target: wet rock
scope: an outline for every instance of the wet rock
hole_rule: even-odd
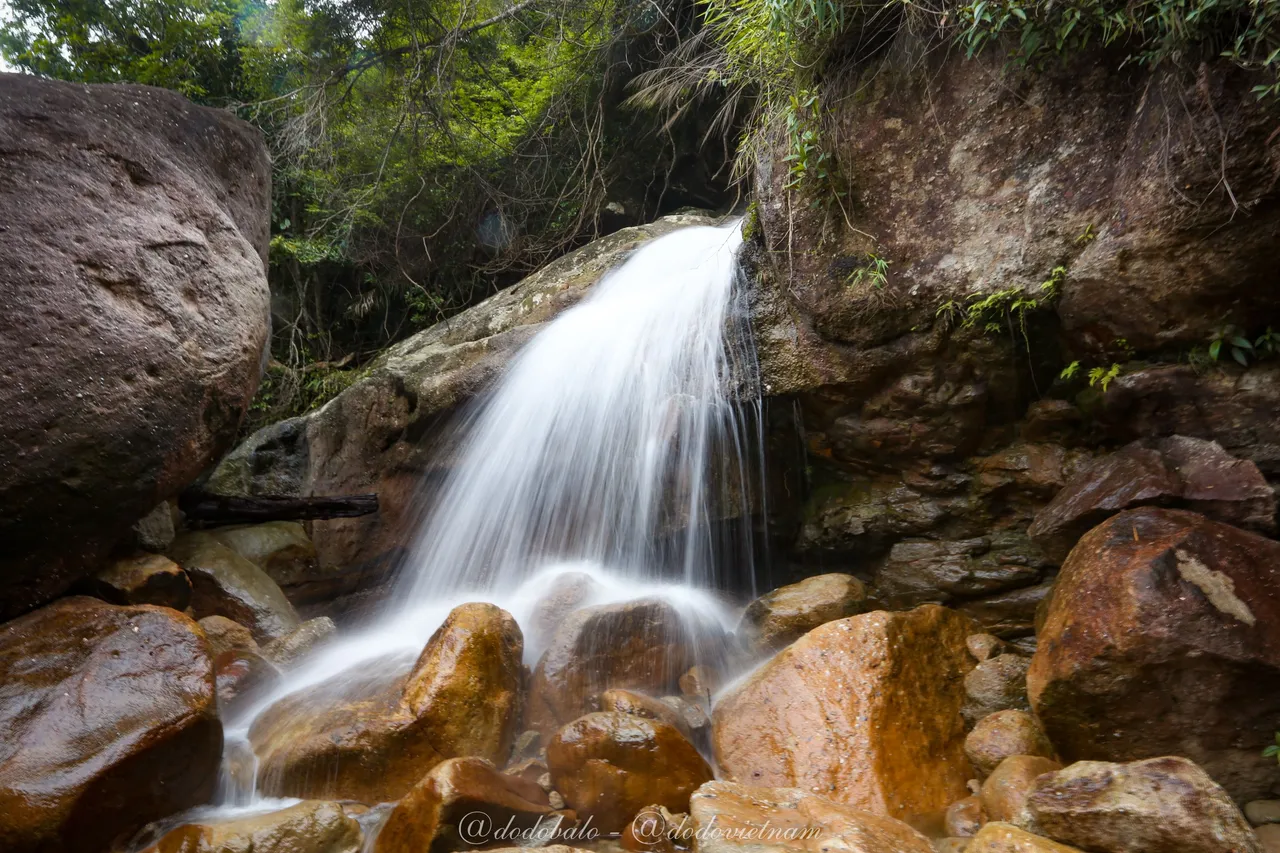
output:
[[[966,700],[963,710],[964,717],[971,725],[990,715],[1003,710],[1029,710],[1026,682],[1026,676],[1031,660],[1021,655],[1003,654],[977,664],[964,678]]]
[[[1135,442],[1110,455],[1099,459],[1070,481],[1036,517],[1028,532],[1052,556],[1062,560],[1085,532],[1118,512],[1146,505],[1176,506],[1193,509],[1217,520],[1266,532],[1275,530],[1276,497],[1255,463],[1230,456],[1215,442],[1183,436],[1173,436],[1165,439]]]
[[[219,709],[222,717],[231,717],[240,709],[263,695],[280,681],[280,671],[271,661],[254,651],[246,649],[236,649],[224,652],[214,659],[214,665]]]
[[[994,822],[985,825],[964,849],[964,853],[1082,853],[1077,848],[1058,843],[1027,831],[1008,823]]]
[[[1278,778],[1274,762],[1259,761],[1259,752],[1272,741],[1280,709],[1280,598],[1275,594],[1280,577],[1280,543],[1184,511],[1146,508],[1119,514],[1086,534],[1064,565],[1027,678],[1030,699],[1048,736],[1066,761],[1089,759],[1125,761],[1174,754],[1190,757],[1241,802],[1265,795]]]
[[[279,586],[292,603],[299,605],[329,600],[345,590],[341,583],[329,577],[320,567],[315,546],[301,523],[288,521],[275,521],[266,523],[219,528],[209,532],[220,542],[261,569]]]
[[[971,770],[963,751],[964,725],[960,712],[964,698],[963,677],[974,665],[964,643],[975,627],[969,619],[949,609],[928,605],[903,613],[873,612],[825,624],[790,645],[720,700],[713,712],[713,740],[719,769],[730,780],[773,786],[798,787],[868,811],[897,818],[939,812],[964,795]]]
[[[619,712],[661,721],[679,729],[687,736],[691,736],[691,731],[680,711],[659,699],[655,699],[633,691],[614,689],[603,692],[600,697],[600,710],[606,712]]]
[[[111,603],[120,605],[139,604],[151,604],[183,611],[189,606],[192,595],[192,585],[186,574],[176,563],[158,554],[141,553],[117,560],[85,582],[84,591]]]
[[[541,758],[527,758],[509,765],[503,772],[507,774],[538,785],[544,790],[550,790],[548,771],[545,760]],[[545,776],[548,783],[545,787],[540,784]]]
[[[991,634],[972,634],[966,640],[966,646],[976,662],[982,662],[1008,651],[1007,645],[997,637]]]
[[[225,111],[196,106],[176,93],[157,88],[86,86],[29,75],[0,76],[0,208],[6,212],[0,239],[0,287],[6,306],[0,324],[0,362],[6,366],[0,389],[0,459],[5,460],[0,489],[0,621],[23,613],[66,591],[73,582],[103,568],[112,548],[133,539],[130,526],[179,492],[231,447],[258,384],[261,360],[269,336],[269,295],[265,271],[271,201],[269,156],[259,131]]]
[[[945,603],[957,598],[972,598],[1032,585],[1039,581],[1043,571],[1052,565],[1024,535],[1013,532],[1002,532],[988,536],[959,540],[908,539],[893,545],[873,581],[877,600],[889,607],[902,608],[928,602]]]
[[[1256,800],[1245,804],[1244,813],[1251,824],[1255,826],[1274,823],[1280,823],[1280,800]]]
[[[222,746],[222,730],[217,714],[212,666],[204,636],[194,621],[171,609],[146,606],[118,607],[85,596],[60,600],[0,627],[0,789],[0,847],[9,853],[100,851],[150,821],[207,801],[213,792]]]
[[[209,644],[211,657],[215,659],[226,651],[248,650],[257,653],[260,649],[249,629],[230,619],[218,615],[202,618],[197,622],[204,632]]]
[[[987,818],[982,801],[979,796],[970,796],[953,803],[946,811],[944,822],[945,829],[949,837],[972,837],[987,822]]]
[[[299,619],[293,607],[277,585],[258,567],[225,546],[209,533],[194,532],[178,537],[168,554],[187,574],[192,584],[191,607],[197,618],[215,615],[225,616],[249,628],[258,642],[264,644],[284,636],[298,627]]]
[[[1126,764],[1085,761],[1038,778],[1025,803],[1027,819],[1037,832],[1062,843],[1101,853],[1227,853],[1260,853],[1257,838],[1229,795],[1195,764],[1182,758],[1164,757]]]
[[[810,578],[775,590],[753,601],[745,610],[738,631],[752,648],[760,651],[773,650],[787,645],[822,624],[857,614],[863,610],[867,592],[861,581],[848,574],[826,574]]]
[[[1262,853],[1280,853],[1280,824],[1267,824],[1256,828],[1255,833]]]
[[[956,498],[933,496],[906,485],[899,479],[877,479],[868,481],[859,481],[829,488],[815,494],[804,510],[804,520],[797,538],[796,547],[799,555],[842,557],[857,553],[874,553],[905,537],[924,536],[960,510],[955,506]]]
[[[710,717],[702,704],[683,696],[664,696],[660,701],[676,712],[682,722],[677,727],[689,735],[700,750],[706,751],[709,747],[709,740],[711,728],[711,721]]]
[[[598,592],[598,584],[589,574],[569,571],[555,576],[546,592],[533,607],[531,615],[528,642],[531,649],[544,650],[560,626],[573,611],[585,606],[592,596]]]
[[[1002,710],[981,719],[965,739],[964,751],[980,778],[985,778],[1006,758],[1016,755],[1038,756],[1051,759],[1056,757],[1053,748],[1037,720],[1031,714],[1021,710]]]
[[[933,840],[933,850],[937,853],[964,853],[971,839],[967,837],[947,837]]]
[[[993,634],[1014,641],[1035,631],[1035,620],[1038,606],[1052,593],[1055,579],[1051,578],[1036,585],[957,603],[956,608],[967,615]]]
[[[687,697],[709,703],[711,695],[719,688],[722,682],[721,676],[714,668],[701,664],[692,667],[684,674],[680,678],[678,682],[681,693]]]
[[[267,644],[262,651],[264,656],[278,667],[285,668],[293,666],[296,662],[333,637],[336,632],[336,624],[328,617],[318,617],[302,623],[290,633]]]
[[[593,709],[601,693],[612,687],[662,695],[668,693],[691,662],[689,635],[675,607],[660,599],[641,599],[629,602],[594,606],[573,612],[559,626],[536,668],[530,689],[529,725],[549,736],[562,725]]]
[[[861,853],[933,853],[933,848],[925,837],[901,821],[860,810],[796,788],[766,788],[718,781],[705,784],[690,799],[690,813],[697,839],[698,853],[746,853],[763,849],[815,853],[831,850],[857,851]]]
[[[590,818],[602,832],[621,832],[642,807],[655,803],[674,811],[687,811],[691,792],[714,777],[711,770],[694,746],[673,725],[617,712],[590,713],[562,728],[548,744],[547,756],[553,784],[580,818]]]
[[[162,553],[168,549],[176,535],[175,519],[176,503],[167,501],[159,504],[134,524],[132,528],[134,543],[137,548],[147,552]]]
[[[319,801],[305,801],[281,810],[232,820],[182,825],[165,834],[159,841],[145,849],[142,853],[360,853],[363,843],[363,834],[356,820],[346,815],[339,803]]]
[[[360,670],[284,697],[256,719],[248,735],[259,758],[259,791],[272,796],[331,797],[374,803],[399,799],[434,766],[449,757],[474,756],[493,761],[504,760],[511,749],[519,715],[522,637],[511,615],[489,604],[467,604],[457,607],[433,635],[407,675],[400,660],[389,661],[380,668],[366,662]]]
[[[663,806],[652,804],[641,809],[623,832],[620,841],[622,848],[633,853],[673,853],[678,850],[689,849],[695,841],[690,816],[684,813],[673,813]]]
[[[454,758],[438,764],[395,805],[379,833],[374,846],[374,853],[420,853],[462,850],[502,841],[532,841],[535,835],[522,835],[540,829],[549,835],[559,823],[545,792],[534,783],[500,773],[490,762],[475,758]]]
[[[1038,756],[1014,755],[1003,760],[982,784],[980,797],[984,812],[991,821],[1012,822],[1021,815],[1027,798],[1039,776],[1061,769],[1062,765],[1051,759]]]

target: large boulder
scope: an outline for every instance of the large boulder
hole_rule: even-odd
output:
[[[226,111],[197,107],[173,92],[140,86],[84,86],[13,74],[0,74],[0,275],[6,306],[0,326],[0,408],[7,413],[0,431],[0,533],[0,619],[35,607],[100,567],[110,548],[159,503],[177,494],[230,447],[257,385],[269,327],[265,264],[270,206],[270,161],[260,133]]]
[[[1077,544],[1062,570],[1027,678],[1030,700],[1049,737],[1065,760],[1127,761],[1173,754],[1192,758],[1241,802],[1265,795],[1280,777],[1274,762],[1261,759],[1261,750],[1273,741],[1280,710],[1280,597],[1276,591],[1280,544],[1188,511],[1145,508],[1118,514],[1090,532]]]
[[[692,662],[691,633],[673,605],[659,598],[645,598],[623,603],[591,606],[570,613],[561,623],[551,639],[534,672],[529,696],[529,726],[548,736],[561,726],[594,708],[601,693],[612,688],[632,689],[657,695],[669,694]]]
[[[231,526],[212,530],[210,534],[233,551],[256,565],[272,579],[295,605],[323,601],[344,591],[340,582],[325,576],[320,570],[315,547],[302,523],[288,521],[277,521],[258,524]]]
[[[141,853],[361,853],[364,839],[360,826],[355,819],[345,814],[340,804],[322,801],[305,801],[281,810],[224,820],[184,824],[166,833],[155,843],[144,849]]]
[[[178,537],[169,549],[168,556],[182,567],[190,581],[192,591],[189,605],[198,619],[220,614],[250,628],[259,644],[285,637],[299,626],[299,619],[295,609],[274,581],[256,565],[229,548],[209,532],[191,532]]]
[[[699,853],[754,853],[758,851],[805,851],[809,853],[842,850],[852,853],[933,853],[933,847],[925,837],[901,821],[857,809],[796,788],[766,788],[718,781],[706,783],[691,798],[692,835]]]
[[[1055,752],[1038,721],[1029,713],[1019,710],[1002,710],[980,720],[966,737],[964,746],[966,754],[980,778],[985,778],[1005,759],[1015,755],[1055,758]]]
[[[547,746],[547,761],[554,788],[563,794],[566,803],[582,818],[590,818],[602,832],[621,832],[643,806],[655,804],[680,813],[687,810],[691,793],[713,777],[711,769],[693,745],[676,727],[661,721],[618,712],[602,712],[585,715],[561,729]]]
[[[963,749],[965,726],[960,712],[965,699],[964,675],[975,666],[964,642],[975,629],[971,620],[949,609],[927,604],[906,613],[874,612],[824,624],[790,645],[719,701],[713,713],[713,740],[719,769],[730,780],[774,787],[798,787],[871,812],[902,819],[939,811],[967,793],[966,783],[973,775]]]
[[[141,553],[115,560],[105,569],[78,585],[78,589],[114,604],[151,604],[183,611],[189,606],[192,594],[192,583],[181,567],[161,554]]]
[[[213,792],[220,760],[223,734],[215,703],[213,670],[205,637],[195,622],[177,611],[153,606],[114,606],[89,597],[61,600],[0,627],[0,829],[0,847],[9,853],[102,851],[143,824],[207,801]]]
[[[786,645],[821,624],[857,614],[865,608],[866,590],[861,581],[851,575],[831,573],[817,576],[774,590],[755,600],[745,609],[737,632],[757,651],[771,651]]]
[[[450,757],[474,756],[497,762],[504,761],[511,748],[520,715],[522,637],[513,617],[493,605],[476,603],[457,606],[433,635],[408,673],[396,660],[380,666],[365,664],[359,670],[289,695],[271,706],[255,720],[248,735],[259,760],[258,789],[266,795],[352,799],[373,804],[397,799],[410,790],[430,769]]]
[[[644,243],[684,226],[710,223],[708,217],[674,214],[649,225],[623,229],[565,256],[483,302],[390,348],[350,387],[316,412],[263,428],[243,442],[217,468],[207,484],[212,491],[229,494],[284,494],[291,495],[379,493],[379,513],[355,519],[333,520],[312,529],[322,576],[351,590],[382,578],[401,554],[417,523],[423,482],[436,483],[453,459],[434,441],[452,413],[500,374],[514,353],[549,321],[582,298],[599,278]]]
[[[1133,763],[1079,762],[1057,772],[1038,776],[1025,800],[1022,824],[1051,839],[1097,853],[1261,853],[1258,841],[1245,818],[1226,792],[1192,762],[1175,757],[1164,757]]]

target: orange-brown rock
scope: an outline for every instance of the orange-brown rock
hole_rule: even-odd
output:
[[[222,729],[217,716],[213,671],[205,638],[195,622],[175,610],[150,606],[117,607],[87,596],[61,600],[0,627],[0,827],[0,848],[8,853],[55,851],[82,853],[106,850],[114,840],[153,820],[207,801],[213,792],[222,745]]]
[[[538,833],[551,834],[566,816],[554,813],[545,792],[535,783],[499,772],[491,762],[476,758],[454,758],[438,764],[395,805],[377,837],[373,853],[441,853],[478,847],[494,843],[531,841]]]
[[[433,766],[450,757],[473,756],[495,761],[504,760],[511,747],[519,717],[522,641],[520,631],[511,615],[493,605],[474,603],[456,607],[428,643],[407,675],[396,661],[380,669],[365,663],[360,670],[283,698],[257,718],[248,735],[260,760],[259,789],[267,795],[354,799],[369,803],[396,800],[412,788]]]
[[[794,788],[763,788],[727,782],[710,782],[698,789],[691,798],[690,809],[698,853],[752,853],[756,851],[804,851],[811,853],[841,850],[851,853],[933,853],[933,848],[924,836],[901,821],[864,811]]]
[[[700,785],[714,778],[711,769],[693,745],[673,726],[660,721],[616,712],[590,713],[563,727],[548,744],[547,757],[554,788],[563,795],[567,804],[582,818],[592,817],[593,825],[604,832],[621,832],[641,808],[655,803],[674,811],[687,811],[689,796]]]
[[[1027,678],[1030,698],[1045,731],[1066,762],[1087,759],[1127,761],[1173,754],[1192,758],[1240,802],[1264,796],[1277,780],[1276,766],[1259,760],[1258,753],[1273,741],[1280,705],[1280,543],[1185,511],[1144,508],[1117,515],[1085,535],[1064,564]]]
[[[1267,824],[1256,828],[1255,833],[1262,853],[1280,853],[1280,824]]]
[[[249,628],[260,645],[284,636],[298,627],[299,619],[293,607],[275,582],[253,563],[233,551],[209,533],[198,531],[180,535],[170,547],[168,554],[186,573],[192,584],[191,608],[198,619],[217,614],[225,616]]]
[[[356,820],[344,813],[342,806],[336,803],[320,801],[305,801],[281,810],[232,820],[182,825],[165,834],[160,840],[145,849],[142,853],[360,853],[363,843],[363,834]]]
[[[1259,841],[1240,810],[1223,789],[1191,761],[1177,757],[1163,757],[1126,764],[1084,761],[1039,777],[1025,801],[1025,819],[1018,824],[1059,842],[1100,853],[1260,853]]]
[[[987,816],[979,796],[970,796],[957,801],[949,806],[945,813],[944,822],[945,831],[949,837],[972,837],[987,821]]]
[[[754,649],[770,651],[787,645],[822,624],[857,614],[864,609],[867,596],[863,583],[851,575],[835,573],[811,577],[797,583],[779,588],[753,601],[745,610],[738,631]]]
[[[661,721],[680,729],[685,736],[691,736],[691,732],[680,711],[663,701],[629,690],[614,689],[606,691],[600,695],[600,710],[607,712],[613,711]]]
[[[105,569],[86,581],[84,587],[86,592],[114,604],[151,604],[183,611],[189,606],[192,594],[192,585],[186,574],[176,563],[159,554],[140,553],[114,561]]]
[[[985,825],[964,849],[964,853],[1082,853],[1077,848],[1064,845],[1026,831],[1008,823],[992,822]]]
[[[718,689],[722,682],[720,675],[714,668],[703,664],[698,664],[690,668],[687,672],[680,676],[678,683],[681,692],[684,696],[705,701],[709,701],[711,695]]]
[[[256,565],[274,581],[294,604],[322,602],[346,591],[343,578],[335,577],[320,567],[316,549],[302,524],[291,521],[276,521],[265,523],[224,527],[210,531],[213,536],[233,551]]]
[[[211,656],[216,659],[222,653],[233,650],[248,650],[257,653],[261,651],[249,629],[226,617],[214,615],[202,618],[198,622],[209,644]]]
[[[674,606],[660,599],[642,599],[624,603],[592,606],[572,612],[560,624],[536,668],[530,690],[529,725],[550,737],[560,726],[595,708],[601,693],[610,688],[622,688],[660,695],[669,693],[690,664],[689,634]]]
[[[908,612],[874,612],[824,624],[782,651],[719,702],[713,713],[713,739],[718,765],[727,778],[744,783],[801,788],[871,812],[901,818],[939,812],[968,793],[965,782],[973,776],[963,749],[965,729],[960,711],[965,698],[963,677],[975,665],[964,644],[975,625],[960,613],[934,605],[925,605]]]
[[[1011,822],[1020,816],[1025,802],[1038,776],[1061,769],[1062,765],[1051,759],[1038,756],[1015,755],[1004,759],[982,784],[980,797],[984,812],[990,821]]]
[[[256,651],[245,649],[226,651],[214,658],[216,685],[220,713],[225,717],[232,716],[251,701],[262,696],[279,682],[280,672],[276,666]]]
[[[977,662],[982,662],[1007,652],[1008,648],[1006,643],[998,637],[988,633],[970,635],[966,641],[967,648]]]
[[[1006,758],[1015,755],[1029,755],[1051,758],[1056,757],[1052,747],[1038,721],[1029,712],[1018,710],[1003,710],[981,719],[966,738],[964,746],[966,754],[980,778],[985,778]]]
[[[688,814],[672,812],[664,806],[652,804],[638,811],[635,817],[624,830],[619,841],[622,847],[632,853],[673,853],[691,848],[695,841],[691,819]]]

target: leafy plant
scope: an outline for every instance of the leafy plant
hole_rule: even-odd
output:
[[[1079,360],[1075,360],[1065,367],[1059,374],[1059,378],[1066,380],[1071,380],[1078,374],[1081,365]]]
[[[847,278],[846,283],[852,286],[858,286],[865,282],[878,289],[882,289],[887,281],[887,273],[891,262],[871,251],[865,255],[865,263],[853,270]]]
[[[1096,387],[1100,386],[1104,393],[1109,389],[1109,385],[1121,374],[1121,365],[1116,362],[1107,367],[1102,366],[1091,368],[1088,374],[1090,387]]]
[[[1276,732],[1274,736],[1274,743],[1266,747],[1262,752],[1262,756],[1266,758],[1276,758],[1277,762],[1280,763],[1280,732]]]
[[[1280,355],[1280,333],[1273,331],[1272,327],[1268,327],[1254,342],[1254,349],[1256,356],[1260,359]]]
[[[1231,358],[1242,366],[1248,366],[1249,356],[1254,355],[1254,344],[1235,327],[1231,325],[1225,325],[1214,332],[1208,347],[1209,357],[1214,361],[1218,361],[1222,357],[1224,349],[1230,354]]]

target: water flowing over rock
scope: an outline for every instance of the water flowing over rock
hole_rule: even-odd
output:
[[[281,810],[237,819],[185,824],[167,833],[158,841],[145,849],[142,853],[361,853],[363,842],[363,834],[356,820],[346,815],[340,804],[324,801],[305,801]]]
[[[580,818],[592,818],[593,824],[603,832],[620,832],[645,805],[657,804],[673,811],[687,811],[690,793],[713,778],[711,769],[692,744],[675,727],[661,721],[615,712],[589,713],[561,729],[547,746],[547,758],[553,784]]]
[[[396,660],[379,670],[371,665],[281,699],[254,721],[249,736],[259,760],[259,788],[266,794],[279,796],[334,797],[374,803],[398,799],[435,765],[450,757],[474,756],[493,761],[503,761],[511,748],[519,719],[522,637],[512,617],[489,603],[457,606],[434,634],[407,676]]]
[[[1030,829],[1055,840],[1100,853],[1261,853],[1257,838],[1229,795],[1195,764],[1182,758],[1162,757],[1128,764],[1082,761],[1058,772],[1038,777],[1025,803]]]
[[[0,240],[0,291],[6,295],[0,334],[0,406],[6,414],[0,436],[0,538],[6,543],[0,562],[0,618],[26,611],[66,590],[73,581],[100,568],[111,547],[160,502],[174,496],[231,446],[257,384],[269,327],[265,262],[270,204],[270,164],[260,133],[225,111],[198,107],[174,93],[148,87],[71,85],[26,75],[0,74],[0,208],[5,211]]]
[[[500,773],[490,762],[476,758],[458,758],[445,761],[435,767],[395,805],[377,836],[373,853],[421,853],[463,850],[503,840],[537,842],[535,834],[526,838],[518,834],[531,830],[552,833],[564,820],[564,815],[557,816],[543,791],[534,783]],[[514,830],[516,834],[505,838],[494,833]]]
[[[1116,515],[1083,537],[1063,567],[1027,678],[1031,702],[1051,741],[1067,761],[1086,759],[1125,761],[1175,754],[1191,758],[1241,802],[1266,794],[1280,777],[1274,763],[1261,760],[1258,753],[1273,740],[1280,704],[1280,544],[1187,511],[1145,508]]]
[[[932,846],[926,838],[903,822],[865,811],[795,788],[767,788],[718,781],[704,784],[691,798],[690,807],[698,853],[745,853],[763,850],[803,851],[815,853],[832,850],[846,850],[852,853],[934,853]]]
[[[871,812],[902,818],[940,811],[964,795],[972,772],[963,750],[964,675],[975,666],[964,644],[975,627],[969,619],[947,608],[926,605],[905,613],[875,612],[826,623],[786,648],[719,701],[713,712],[715,753],[720,770],[730,780],[769,786],[798,787]]]
[[[744,612],[739,631],[752,647],[762,651],[781,648],[821,624],[857,614],[864,608],[866,593],[864,585],[854,576],[842,574],[827,574],[810,578],[775,590],[753,601]]]
[[[196,623],[177,611],[152,606],[118,607],[87,597],[61,600],[0,627],[0,799],[0,847],[8,853],[60,850],[69,853],[97,853],[145,823],[206,801],[213,791],[223,736],[216,709],[213,672],[206,642]]]
[[[249,628],[259,643],[266,643],[285,636],[298,627],[299,619],[293,607],[273,580],[254,564],[227,547],[210,533],[191,532],[177,538],[167,554],[180,565],[190,579],[192,587],[191,608],[198,618],[215,615],[225,616]]]

